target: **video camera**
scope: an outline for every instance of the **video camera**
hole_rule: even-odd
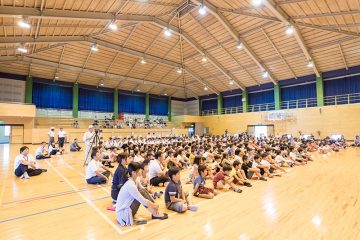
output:
[[[95,125],[94,128],[95,134],[97,134],[97,135],[103,131],[104,130],[100,129],[99,125]]]

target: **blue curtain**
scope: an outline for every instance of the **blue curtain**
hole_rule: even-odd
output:
[[[242,95],[235,95],[237,96],[223,97],[223,108],[238,107],[242,106]]]
[[[124,113],[141,114],[145,114],[145,95],[136,95],[138,94],[132,95],[123,93],[119,93],[118,101],[119,113]]]
[[[72,109],[72,95],[73,91],[71,86],[68,87],[51,84],[47,84],[34,82],[33,85],[33,102],[36,106],[38,108],[64,109]]]
[[[79,88],[79,110],[93,111],[106,112],[114,112],[113,96],[113,92],[108,92],[100,90],[92,90],[83,88]]]
[[[268,103],[274,103],[274,94],[273,90],[268,90],[270,91],[257,92],[253,93],[249,93],[248,96],[249,105],[261,104]]]
[[[217,99],[209,99],[207,100],[202,100],[202,105],[201,103],[202,109],[203,110],[210,110],[217,109]]]
[[[324,92],[325,96],[330,96],[347,94],[356,93],[360,93],[360,76],[354,76],[350,77],[347,77],[339,79],[334,80],[324,81]]]
[[[168,99],[159,97],[150,96],[149,99],[149,111],[150,115],[157,115],[164,116],[168,115]]]
[[[316,83],[312,83],[310,84],[295,86],[291,87],[281,88],[281,97],[282,101],[296,100],[301,99],[316,98]]]

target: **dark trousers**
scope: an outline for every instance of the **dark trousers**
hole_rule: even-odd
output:
[[[36,159],[40,160],[41,159],[51,158],[51,156],[38,155],[37,154]]]
[[[102,184],[106,182],[106,179],[103,178],[99,176],[95,176],[89,179],[86,179],[87,183],[90,184]],[[109,177],[110,173],[109,171],[104,171],[106,172],[101,173],[107,177]]]
[[[56,153],[60,150],[55,150],[55,149],[51,151],[50,154],[51,155],[56,155]]]
[[[59,148],[63,148],[64,146],[65,138],[64,137],[60,137],[58,138]]]
[[[169,182],[171,180],[166,176],[162,176],[160,177],[155,177],[150,180],[150,184],[153,186],[159,186],[160,182],[161,183]]]
[[[28,168],[28,165],[20,164],[15,170],[15,172],[14,172],[17,177],[19,177],[25,173],[26,172],[27,172],[29,176],[35,176],[40,175],[43,171],[40,169],[34,169]]]

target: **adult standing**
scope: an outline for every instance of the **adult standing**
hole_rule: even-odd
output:
[[[83,140],[85,144],[85,164],[87,164],[88,163],[90,158],[91,150],[90,148],[95,135],[94,128],[93,124],[88,126],[88,131],[84,133],[83,138]]]
[[[59,148],[62,149],[63,149],[66,137],[66,132],[62,129],[64,128],[60,128],[59,132],[58,133],[58,138]]]
[[[48,145],[49,147],[53,141],[54,143],[55,141],[55,128],[53,127],[51,127],[49,132],[48,133],[49,140]]]

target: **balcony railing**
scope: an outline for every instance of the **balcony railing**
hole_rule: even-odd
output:
[[[332,96],[328,96],[324,98],[324,104],[327,105],[340,105],[349,104],[360,103],[360,93],[353,93],[351,94],[338,95]]]
[[[263,103],[265,104],[260,104],[248,105],[248,112],[255,112],[266,111],[275,110],[275,104],[273,103]]]
[[[317,99],[315,98],[310,98],[306,99],[302,99],[294,100],[285,101],[281,102],[281,109],[290,109],[301,108],[316,107],[317,105]]]

